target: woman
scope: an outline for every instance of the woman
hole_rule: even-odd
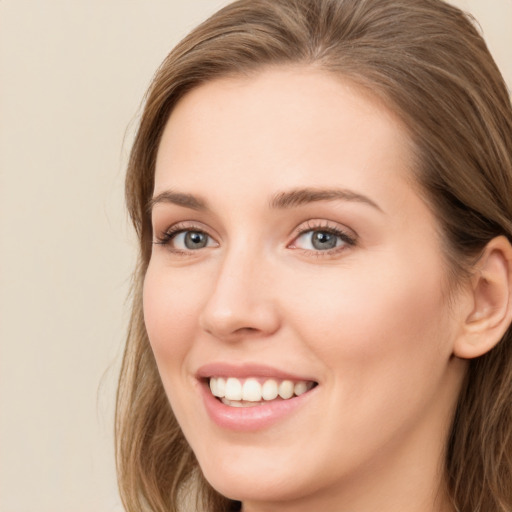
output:
[[[150,88],[128,168],[127,203],[140,240],[140,258],[135,277],[132,317],[120,381],[116,426],[120,486],[127,510],[175,511],[195,497],[197,510],[289,511],[439,511],[484,512],[512,510],[511,454],[512,345],[510,326],[512,319],[512,111],[507,89],[483,41],[465,14],[439,0],[242,0],[229,5],[192,32],[164,61]]]

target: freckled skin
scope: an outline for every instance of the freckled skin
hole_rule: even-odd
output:
[[[144,314],[150,341],[170,403],[207,479],[219,492],[244,502],[244,511],[430,511],[449,510],[441,494],[435,502],[444,445],[465,365],[451,355],[461,320],[456,304],[448,313],[446,298],[446,264],[437,234],[435,218],[410,183],[409,139],[402,125],[387,108],[344,81],[311,69],[292,68],[261,72],[257,77],[216,80],[192,91],[178,104],[166,126],[157,157],[155,195],[169,189],[202,197],[209,207],[203,212],[171,204],[158,204],[152,213],[155,238],[176,224],[208,233],[209,246],[194,250],[183,248],[182,239],[174,238],[174,245],[155,245],[145,281]],[[265,363],[317,380],[316,399],[268,428],[254,432],[234,432],[215,426],[204,409],[195,374],[200,366],[213,361]],[[348,189],[370,198],[380,209],[355,201],[322,201],[280,210],[269,208],[269,199],[276,193],[302,187]],[[300,229],[330,226],[357,236],[355,245],[338,242],[335,252],[314,250],[307,235],[296,236]]]

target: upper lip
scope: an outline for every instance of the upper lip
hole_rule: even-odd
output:
[[[212,377],[232,377],[239,378],[260,377],[273,378],[281,380],[306,381],[316,382],[315,379],[308,376],[294,374],[271,366],[255,363],[237,363],[237,364],[225,362],[213,362],[201,366],[196,373],[197,379],[206,379]]]

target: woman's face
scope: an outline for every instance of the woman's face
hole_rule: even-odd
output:
[[[396,487],[404,497],[418,485],[432,491],[463,371],[462,363],[451,357],[453,342],[459,332],[456,300],[448,309],[446,271],[436,221],[412,183],[410,144],[402,124],[380,103],[347,82],[313,69],[266,70],[253,77],[215,80],[192,91],[176,106],[165,129],[157,157],[152,217],[154,243],[144,288],[144,319],[163,384],[175,414],[207,480],[223,495],[244,501],[248,510],[259,504],[294,503],[292,510],[328,510],[329,502],[355,504],[359,498],[383,503]]]

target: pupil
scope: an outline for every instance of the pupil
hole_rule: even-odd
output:
[[[312,244],[315,249],[323,250],[328,249],[335,248],[337,240],[335,235],[331,233],[325,232],[315,232],[313,236]]]
[[[193,249],[202,248],[206,246],[207,240],[205,233],[195,232],[188,232],[185,236],[185,246],[189,249]]]

